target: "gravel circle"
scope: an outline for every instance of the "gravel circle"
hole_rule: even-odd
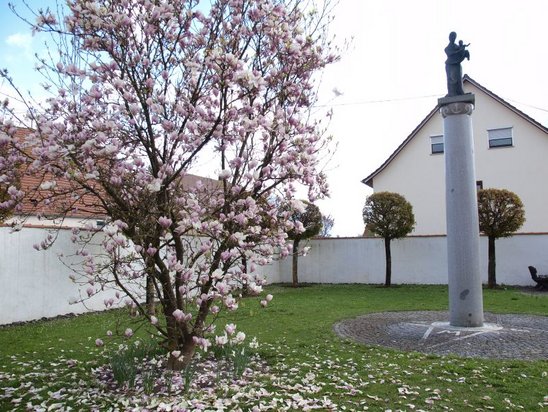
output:
[[[449,315],[447,311],[414,311],[412,312],[392,312],[374,313],[338,322],[333,327],[336,334],[343,338],[348,338],[363,344],[382,346],[404,351],[416,351],[428,354],[445,355],[451,354],[463,357],[497,359],[548,360],[548,317],[528,315],[484,313],[484,323],[497,327],[483,329],[471,328],[455,328],[448,325]]]

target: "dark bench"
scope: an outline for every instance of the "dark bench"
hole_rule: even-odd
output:
[[[540,289],[548,289],[548,275],[539,275],[537,274],[537,270],[536,268],[532,266],[528,266],[528,268],[530,272],[532,279],[538,284],[534,287]]]

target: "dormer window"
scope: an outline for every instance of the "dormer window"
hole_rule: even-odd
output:
[[[508,147],[513,147],[513,127],[508,127],[506,128],[492,129],[488,131],[489,144],[489,148]]]

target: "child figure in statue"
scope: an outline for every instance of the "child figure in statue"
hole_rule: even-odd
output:
[[[459,46],[463,51],[464,53],[464,57],[468,60],[470,60],[470,54],[468,50],[466,50],[466,46],[467,47],[471,44],[469,43],[465,45],[464,44],[464,43],[461,39],[459,42]]]

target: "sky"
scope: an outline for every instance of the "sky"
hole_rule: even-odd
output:
[[[318,202],[321,212],[335,219],[332,236],[360,236],[363,232],[362,207],[372,190],[360,181],[377,169],[435,106],[438,98],[446,94],[444,61],[449,32],[456,31],[458,39],[470,44],[471,59],[463,63],[463,72],[544,125],[548,127],[548,49],[547,0],[340,0],[335,10],[335,17],[330,30],[337,44],[351,43],[342,53],[341,60],[324,71],[320,88],[319,110],[333,108],[333,117],[327,131],[337,144],[337,152],[325,167],[331,189],[331,197]],[[8,68],[17,84],[33,90],[40,81],[33,72],[33,54],[42,48],[43,40],[38,36],[33,37],[26,25],[11,14],[5,0],[0,0],[0,68]],[[53,0],[30,0],[31,6],[43,7]],[[10,0],[23,10],[22,0]],[[0,84],[0,98],[6,89]]]

